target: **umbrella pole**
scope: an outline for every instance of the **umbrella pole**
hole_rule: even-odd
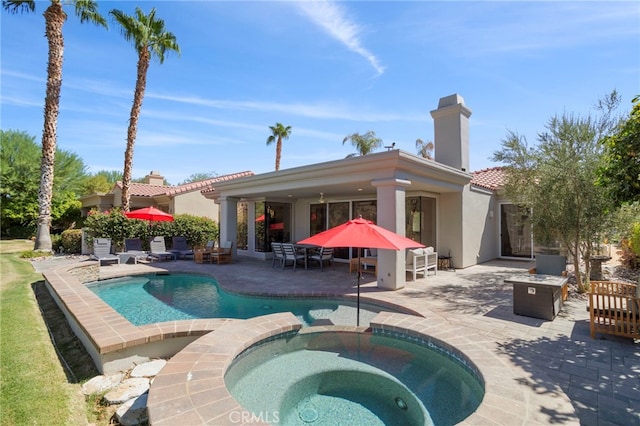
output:
[[[357,326],[359,326],[360,312],[360,277],[361,273],[360,254],[360,248],[358,248],[358,254],[357,281]]]

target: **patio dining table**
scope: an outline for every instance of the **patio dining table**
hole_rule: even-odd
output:
[[[293,244],[295,250],[299,252],[303,253],[304,257],[305,266],[305,270],[308,270],[308,266],[309,262],[308,262],[310,254],[312,249],[316,249],[320,247],[319,246],[307,244],[300,244],[294,243],[296,244]]]

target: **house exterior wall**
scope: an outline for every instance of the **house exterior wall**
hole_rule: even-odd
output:
[[[219,222],[219,206],[211,200],[206,198],[198,191],[195,191],[177,195],[170,202],[171,214],[186,214],[207,217]]]
[[[498,257],[498,245],[496,244],[498,216],[494,211],[496,207],[496,202],[492,192],[478,188],[473,188],[468,185],[463,194],[463,205],[462,234],[464,237],[464,251],[462,259],[463,268],[469,266],[484,262]]]
[[[451,253],[453,266],[460,268],[470,266],[465,263],[463,253],[463,235],[462,222],[463,218],[462,193],[446,193],[440,195],[438,210],[439,223],[438,224],[438,238],[437,251],[440,256]]]

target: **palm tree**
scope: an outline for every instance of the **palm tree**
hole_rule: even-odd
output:
[[[122,182],[122,210],[126,212],[130,210],[130,187],[132,171],[134,146],[137,132],[137,127],[146,87],[146,78],[151,58],[155,56],[162,65],[167,50],[180,54],[180,49],[176,41],[176,37],[170,32],[165,31],[164,20],[156,19],[156,11],[153,7],[147,16],[140,8],[136,7],[135,16],[130,16],[117,9],[110,10],[110,14],[121,26],[122,33],[125,39],[132,42],[138,54],[137,71],[137,76],[127,135],[127,146],[125,152]]]
[[[60,94],[62,83],[62,76],[64,45],[64,41],[62,29],[67,17],[61,0],[51,0],[51,3],[44,13],[45,21],[45,35],[48,41],[48,58],[46,92],[44,110],[44,122],[42,139],[41,175],[38,199],[39,209],[37,223],[37,229],[34,250],[43,251],[51,251],[52,245],[50,233],[51,215],[51,204],[53,192],[55,157],[57,138],[57,124],[59,112]],[[80,18],[81,23],[88,21],[101,26],[107,27],[106,20],[97,11],[98,7],[97,3],[91,0],[71,0],[74,7],[75,15]],[[2,0],[2,8],[11,13],[24,12],[35,12],[36,1]]]
[[[275,170],[278,171],[280,167],[281,154],[282,150],[282,140],[288,139],[291,133],[291,126],[285,126],[281,123],[277,123],[273,126],[269,126],[272,133],[267,139],[266,144],[270,145],[276,141],[276,151]]]
[[[433,157],[434,143],[431,141],[425,143],[422,139],[418,138],[416,141],[415,145],[419,155],[426,159],[433,160]]]
[[[343,146],[349,139],[352,145],[357,148],[357,154],[349,154],[346,158],[352,157],[358,154],[361,155],[366,155],[372,152],[376,149],[382,146],[383,142],[382,140],[376,136],[374,131],[369,131],[362,135],[358,133],[354,133],[347,136],[343,139]]]

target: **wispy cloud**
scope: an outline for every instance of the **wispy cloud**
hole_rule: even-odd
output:
[[[414,121],[419,122],[424,120],[424,113],[397,113],[375,112],[356,112],[343,105],[331,103],[288,103],[268,102],[255,100],[239,101],[229,100],[207,99],[195,96],[178,96],[152,93],[148,93],[146,98],[155,99],[203,107],[229,110],[275,112],[311,118],[374,122],[379,121]]]
[[[330,1],[324,0],[315,0],[296,3],[301,11],[313,21],[317,25],[352,51],[366,59],[376,71],[377,75],[381,75],[385,69],[380,63],[376,56],[362,45],[360,38],[361,27],[356,23],[347,17],[346,11],[339,5]]]

